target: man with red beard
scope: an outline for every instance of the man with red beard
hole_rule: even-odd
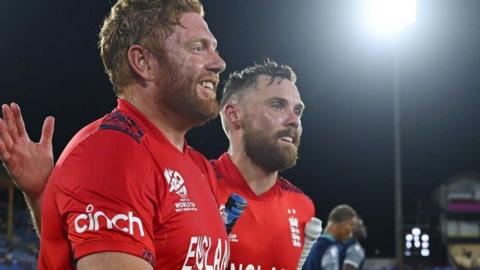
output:
[[[218,178],[218,201],[225,202],[233,191],[248,200],[248,206],[229,235],[231,248],[230,269],[296,269],[302,248],[305,225],[315,213],[312,201],[299,189],[278,175],[279,171],[295,166],[302,128],[300,121],[304,106],[295,83],[296,75],[290,67],[267,60],[262,64],[248,67],[241,71],[232,73],[226,83],[222,100],[221,118],[224,129],[230,141],[230,148],[219,159],[211,162]],[[2,152],[2,157],[22,190],[27,194],[31,194],[37,180],[46,178],[41,176],[50,174],[50,169],[53,162],[51,146],[53,124],[47,120],[40,143],[36,145],[28,139],[18,106],[14,103],[11,107],[3,105],[3,113],[7,123],[17,121],[17,127],[10,129],[21,131],[16,136],[15,150]],[[16,154],[22,163],[14,165],[4,154]],[[85,222],[89,218],[88,214],[95,211],[93,204],[79,220]],[[4,139],[10,136],[0,123],[0,132]],[[79,223],[80,230],[88,230],[85,223]]]
[[[227,235],[218,211],[218,204],[215,197],[215,175],[207,160],[200,154],[189,148],[184,139],[185,132],[217,116],[219,105],[215,97],[220,74],[225,68],[225,63],[216,50],[217,42],[203,19],[203,9],[199,0],[119,0],[112,8],[100,31],[100,45],[102,60],[118,97],[118,107],[109,114],[90,124],[77,133],[64,150],[48,180],[37,176],[48,175],[51,168],[51,138],[53,131],[53,118],[47,118],[40,144],[33,144],[29,139],[16,104],[2,106],[5,122],[0,119],[0,156],[17,184],[24,192],[35,213],[42,213],[41,247],[39,259],[39,269],[212,269],[226,269],[230,250]],[[34,152],[39,159],[31,158]],[[46,158],[46,162],[35,162]]]
[[[223,126],[230,143],[229,151],[212,163],[219,184],[218,201],[225,202],[233,191],[248,200],[248,205],[229,236],[231,248],[230,269],[296,269],[302,248],[305,225],[315,213],[312,201],[299,189],[278,175],[279,171],[295,166],[302,128],[300,121],[304,106],[295,83],[296,75],[290,67],[267,60],[262,64],[248,67],[241,71],[232,73],[226,83],[221,104],[222,108],[221,117]],[[23,157],[23,168],[20,164],[16,167],[33,180],[47,178],[39,176],[50,174],[48,163],[53,164],[51,148],[52,127],[47,123],[40,144],[36,145],[28,139],[18,107],[15,103],[11,108],[5,104],[3,107],[7,122],[17,121],[23,136],[17,136],[17,149],[27,148],[32,154],[16,153],[18,157]],[[25,176],[17,176],[21,189],[29,194],[34,182],[24,180]],[[13,170],[12,163],[7,163],[11,176],[21,175]],[[185,96],[178,103],[192,98]],[[94,212],[93,205],[85,211]],[[80,229],[86,229],[85,225],[79,224]],[[43,164],[40,169],[33,164]],[[89,218],[87,213],[81,221]]]
[[[221,118],[223,127],[230,143],[228,151],[217,160],[212,162],[217,173],[220,197],[219,201],[224,202],[233,191],[248,200],[248,205],[229,236],[231,248],[230,269],[296,269],[302,250],[305,224],[315,215],[314,206],[310,198],[287,180],[279,176],[279,172],[295,165],[302,131],[301,118],[304,108],[299,92],[295,84],[296,76],[293,70],[285,65],[278,65],[275,61],[267,60],[263,63],[248,67],[239,72],[232,73],[226,83],[222,100]]]

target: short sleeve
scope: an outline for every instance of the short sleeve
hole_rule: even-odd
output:
[[[344,263],[345,264],[349,264],[355,267],[355,268],[359,268],[360,264],[364,260],[365,256],[364,249],[363,251],[362,247],[357,243],[348,248],[346,252]]]
[[[322,270],[339,270],[339,251],[337,245],[331,245],[325,252],[322,258],[321,263]]]
[[[164,183],[154,180],[159,177],[151,158],[142,144],[126,134],[112,130],[102,130],[94,133],[76,145],[71,151],[54,170],[50,181],[54,181],[56,201],[59,214],[67,230],[68,238],[72,246],[75,260],[87,255],[100,252],[123,252],[146,259],[149,263],[154,264],[154,241],[153,226],[156,209],[161,202],[157,201],[156,190],[157,183]]]

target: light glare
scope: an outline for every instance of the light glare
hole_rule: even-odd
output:
[[[418,237],[421,233],[421,232],[420,228],[416,227],[415,227],[413,228],[412,229],[412,233],[413,235]]]
[[[429,256],[430,254],[430,250],[428,249],[422,249],[421,251],[421,255],[425,257]]]
[[[368,0],[367,19],[371,28],[380,33],[394,33],[400,31],[409,25],[415,23],[416,19],[416,0]]]
[[[429,235],[427,234],[423,234],[421,237],[422,241],[427,242],[429,241]]]
[[[412,241],[413,240],[413,236],[411,234],[407,234],[405,238],[406,238],[406,241]]]

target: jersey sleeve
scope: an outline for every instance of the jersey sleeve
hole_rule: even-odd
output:
[[[55,195],[59,214],[66,228],[75,260],[87,255],[100,252],[119,252],[126,253],[140,257],[154,265],[154,244],[153,223],[157,207],[161,202],[157,201],[156,193],[162,181],[154,181],[159,178],[148,152],[141,143],[121,132],[110,130],[103,130],[94,133],[77,145],[60,164],[55,168],[50,181],[54,181],[56,191]]]
[[[325,252],[321,260],[321,269],[324,270],[339,270],[339,251],[337,246],[335,245],[331,245]]]
[[[346,252],[344,263],[345,264],[349,264],[355,267],[355,268],[359,268],[359,267],[365,256],[364,250],[361,247],[358,243],[356,243],[348,248]]]

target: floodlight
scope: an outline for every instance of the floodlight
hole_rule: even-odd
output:
[[[427,234],[423,234],[421,237],[422,241],[427,242],[429,241],[429,235]]]
[[[367,0],[368,5],[366,12],[366,18],[371,28],[377,32],[386,34],[398,32],[416,21],[416,0]]]
[[[421,251],[421,255],[425,257],[429,256],[430,254],[430,250],[428,249],[422,249]]]
[[[412,241],[413,239],[413,238],[412,234],[407,234],[405,238],[407,242],[408,241]]]

